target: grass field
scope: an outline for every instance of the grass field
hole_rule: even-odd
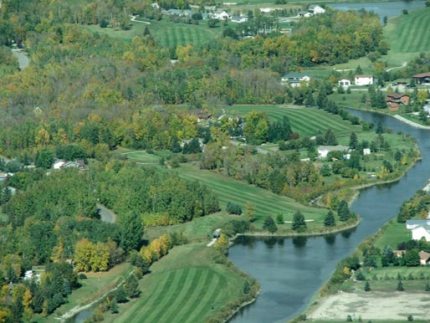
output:
[[[284,215],[284,220],[291,221],[294,213],[299,210],[303,213],[306,219],[311,219],[316,221],[308,223],[309,230],[316,226],[321,226],[327,210],[319,208],[314,208],[300,204],[292,199],[287,197],[278,195],[271,192],[232,178],[224,176],[215,172],[206,170],[200,170],[196,166],[189,164],[183,164],[178,171],[179,175],[184,178],[192,180],[197,180],[205,185],[217,194],[223,207],[228,201],[237,203],[243,207],[248,202],[252,203],[255,208],[256,223],[261,225],[265,216],[270,215],[274,217],[280,213]]]
[[[374,245],[382,250],[386,246],[391,246],[392,249],[397,249],[398,244],[401,242],[407,241],[411,239],[411,231],[406,229],[406,225],[403,223],[399,223],[393,218],[383,229],[383,234],[378,235],[377,239],[375,241]]]
[[[302,136],[311,136],[323,133],[328,129],[332,129],[336,136],[342,136],[349,135],[353,131],[360,132],[362,127],[358,126],[352,126],[349,122],[345,121],[339,116],[331,114],[321,110],[310,108],[297,108],[285,106],[273,105],[263,105],[259,106],[247,105],[238,105],[227,108],[229,112],[241,115],[243,116],[252,111],[265,111],[271,120],[281,120],[283,116],[287,116],[289,118],[293,131],[297,132]]]
[[[176,247],[165,257],[151,267],[151,273],[143,278],[140,283],[142,294],[137,300],[120,307],[120,316],[105,317],[106,321],[112,321],[120,323],[149,322],[168,323],[205,322],[208,318],[227,304],[235,301],[241,297],[245,281],[245,277],[238,272],[225,265],[213,262],[215,250],[202,245],[193,244]]]
[[[391,20],[386,29],[386,36],[390,43],[392,51],[401,53],[412,52],[419,52],[430,51],[430,8],[425,8],[427,9],[418,10],[406,15],[401,16]]]
[[[171,22],[167,20],[163,20],[159,21],[150,21],[149,25],[137,22],[133,22],[133,25],[131,29],[126,31],[117,29],[107,28],[102,28],[97,25],[84,26],[87,29],[114,37],[129,40],[138,35],[143,36],[145,28],[146,26],[155,40],[158,44],[164,47],[172,47],[190,44],[193,45],[198,45],[209,42],[220,34],[222,30],[222,27],[214,28],[209,28],[206,23],[203,22],[199,25],[188,24]]]

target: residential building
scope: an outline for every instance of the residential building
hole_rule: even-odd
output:
[[[341,88],[346,89],[350,87],[351,85],[351,81],[348,79],[342,79],[338,81],[338,86],[343,87]]]
[[[420,251],[419,253],[420,261],[420,265],[428,265],[430,262],[430,253],[424,251]]]
[[[317,150],[318,152],[318,157],[322,159],[323,158],[327,158],[328,153],[331,152],[337,151],[346,152],[350,149],[348,148],[350,147],[339,145],[335,146],[319,146]]]
[[[308,11],[314,15],[321,14],[325,13],[327,11],[324,8],[318,5],[311,5],[310,7],[309,5]]]
[[[392,94],[388,94],[386,98],[387,106],[392,109],[398,109],[400,105],[409,105],[410,99],[410,98],[408,95],[399,93],[390,93]]]
[[[428,73],[423,73],[417,74],[413,76],[413,79],[417,85],[418,84],[430,85],[430,72],[426,72]]]
[[[374,81],[374,80],[373,76],[369,75],[356,75],[354,80],[354,84],[358,86],[364,86],[373,85]]]
[[[430,241],[430,219],[426,219],[424,220],[408,220],[406,223],[406,228],[412,232],[412,240],[420,240],[424,238],[426,241]]]
[[[292,87],[300,87],[302,83],[307,83],[312,79],[307,75],[302,73],[294,72],[285,73],[283,77],[282,75],[281,81],[283,84],[287,84],[291,86]]]

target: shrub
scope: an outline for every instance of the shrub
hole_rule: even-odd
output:
[[[237,204],[236,203],[228,202],[226,206],[226,211],[230,214],[240,215],[242,214],[242,210],[240,206]]]

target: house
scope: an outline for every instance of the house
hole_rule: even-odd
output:
[[[342,79],[338,81],[338,86],[344,88],[342,89],[346,89],[350,87],[351,85],[351,81],[348,79]]]
[[[308,11],[314,15],[321,14],[325,13],[326,11],[325,9],[318,5],[311,5],[310,7],[309,5]]]
[[[223,21],[228,20],[231,18],[230,14],[229,14],[225,11],[217,11],[213,13],[209,16],[213,19],[215,19]]]
[[[390,93],[392,94],[388,94],[386,98],[387,105],[390,107],[398,107],[402,104],[404,105],[408,105],[410,101],[410,97],[408,95],[399,93]]]
[[[160,8],[159,4],[155,2],[151,4],[151,7],[154,9],[159,10]]]
[[[414,80],[416,84],[430,85],[430,72],[426,72],[428,73],[423,73],[417,74],[413,76],[413,80]]]
[[[270,13],[276,9],[270,8],[260,8],[260,12],[263,13],[269,14]]]
[[[202,122],[206,120],[209,120],[212,116],[212,114],[204,110],[198,109],[195,113],[198,122]]]
[[[323,158],[327,158],[327,156],[329,152],[338,151],[343,152],[348,151],[349,147],[340,145],[336,145],[338,146],[319,146],[317,150],[318,150],[318,157],[322,159]]]
[[[281,79],[281,83],[285,84],[289,84],[292,87],[300,87],[302,83],[307,83],[310,81],[310,77],[308,75],[301,73],[295,72],[292,72],[284,74]]]
[[[373,85],[374,81],[373,76],[367,75],[356,75],[354,80],[354,84],[358,86],[364,86]]]
[[[396,258],[401,258],[405,255],[406,251],[404,250],[393,250],[393,253]]]
[[[6,173],[0,172],[0,182],[6,180],[8,176]]]
[[[364,156],[372,154],[371,153],[371,152],[370,148],[363,148],[363,154]]]
[[[420,265],[428,265],[430,262],[430,253],[428,253],[424,251],[420,251],[419,253],[420,261]]]
[[[407,229],[412,231],[412,240],[421,240],[423,237],[426,241],[430,241],[430,219],[427,219],[423,220],[407,220],[406,223],[406,227]]]

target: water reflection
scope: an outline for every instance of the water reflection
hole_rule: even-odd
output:
[[[292,238],[292,242],[295,247],[298,248],[302,248],[306,246],[307,241],[307,237],[300,236],[302,237],[298,237]]]

